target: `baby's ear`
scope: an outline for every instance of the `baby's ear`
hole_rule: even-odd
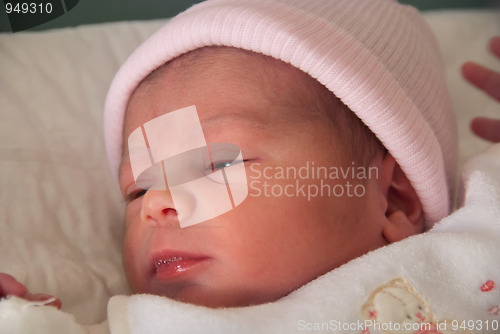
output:
[[[388,152],[382,163],[383,167],[381,173],[385,184],[387,205],[385,214],[386,220],[383,230],[384,238],[390,243],[396,242],[415,234],[423,232],[424,228],[424,217],[421,203],[417,195],[415,190],[405,174],[392,156]]]

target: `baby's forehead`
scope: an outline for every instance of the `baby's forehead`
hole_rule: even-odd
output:
[[[192,84],[196,84],[196,79],[204,75],[208,75],[212,77],[231,74],[233,80],[250,80],[258,87],[263,83],[270,83],[273,85],[286,84],[287,87],[291,87],[309,84],[313,81],[317,84],[319,83],[304,72],[289,64],[282,61],[260,53],[245,50],[232,47],[220,47],[205,47],[194,50],[181,55],[171,60],[154,71],[143,80],[139,87],[145,84],[153,84],[159,81],[166,76],[174,74],[181,77],[190,77]]]
[[[333,96],[333,94],[317,81],[304,72],[280,60],[258,53],[230,47],[204,47],[184,54],[161,66],[144,79],[132,95],[127,109],[126,116],[134,104],[143,104],[145,100],[151,103],[156,103],[155,99],[165,99],[165,95],[156,95],[151,93],[160,84],[172,85],[181,84],[183,88],[201,94],[211,91],[216,91],[219,85],[223,89],[233,91],[240,91],[241,95],[247,95],[276,104],[284,104],[299,105],[309,103],[305,101],[316,103],[326,96]],[[211,87],[206,87],[208,82]]]

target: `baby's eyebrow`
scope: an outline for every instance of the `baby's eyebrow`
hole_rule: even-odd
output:
[[[123,150],[120,162],[118,169],[118,180],[120,181],[122,177],[122,172],[123,174],[124,167],[128,160],[129,163],[131,161],[127,158],[129,158],[129,154],[128,147],[125,147]]]
[[[224,123],[229,122],[233,123],[236,122],[241,122],[246,124],[244,125],[251,125],[252,127],[261,129],[265,127],[265,122],[263,118],[258,116],[254,113],[248,112],[239,112],[237,113],[218,114],[201,120],[200,119],[202,127],[209,126],[217,125],[217,123],[224,122]]]

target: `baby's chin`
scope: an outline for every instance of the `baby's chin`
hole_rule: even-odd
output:
[[[147,293],[159,295],[181,302],[201,306],[212,308],[245,307],[273,302],[289,294],[290,290],[286,292],[280,291],[274,292],[258,292],[250,290],[238,291],[232,291],[225,289],[222,291],[207,287],[198,285],[190,285],[180,288],[178,287],[174,288],[170,287],[161,291],[154,289],[154,291],[136,291],[136,293]]]

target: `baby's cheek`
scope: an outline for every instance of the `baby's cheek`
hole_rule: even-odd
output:
[[[124,260],[131,259],[139,253],[144,237],[144,229],[141,223],[140,216],[140,209],[138,214],[135,210],[127,208],[125,216],[125,229],[123,247]]]
[[[130,286],[133,291],[139,291],[141,288],[143,279],[141,277],[138,254],[140,254],[140,242],[137,237],[137,234],[134,234],[130,228],[125,234],[123,246],[123,264],[125,273]]]
[[[123,261],[124,269],[131,287],[135,290],[139,283],[140,279],[139,275],[140,273],[139,267],[141,250],[143,238],[142,230],[140,224],[140,200],[137,200],[127,205],[125,215],[125,230],[123,244]]]
[[[126,231],[131,228],[135,225],[140,223],[140,216],[142,205],[142,198],[140,198],[128,203],[127,203],[125,211],[125,231]]]

